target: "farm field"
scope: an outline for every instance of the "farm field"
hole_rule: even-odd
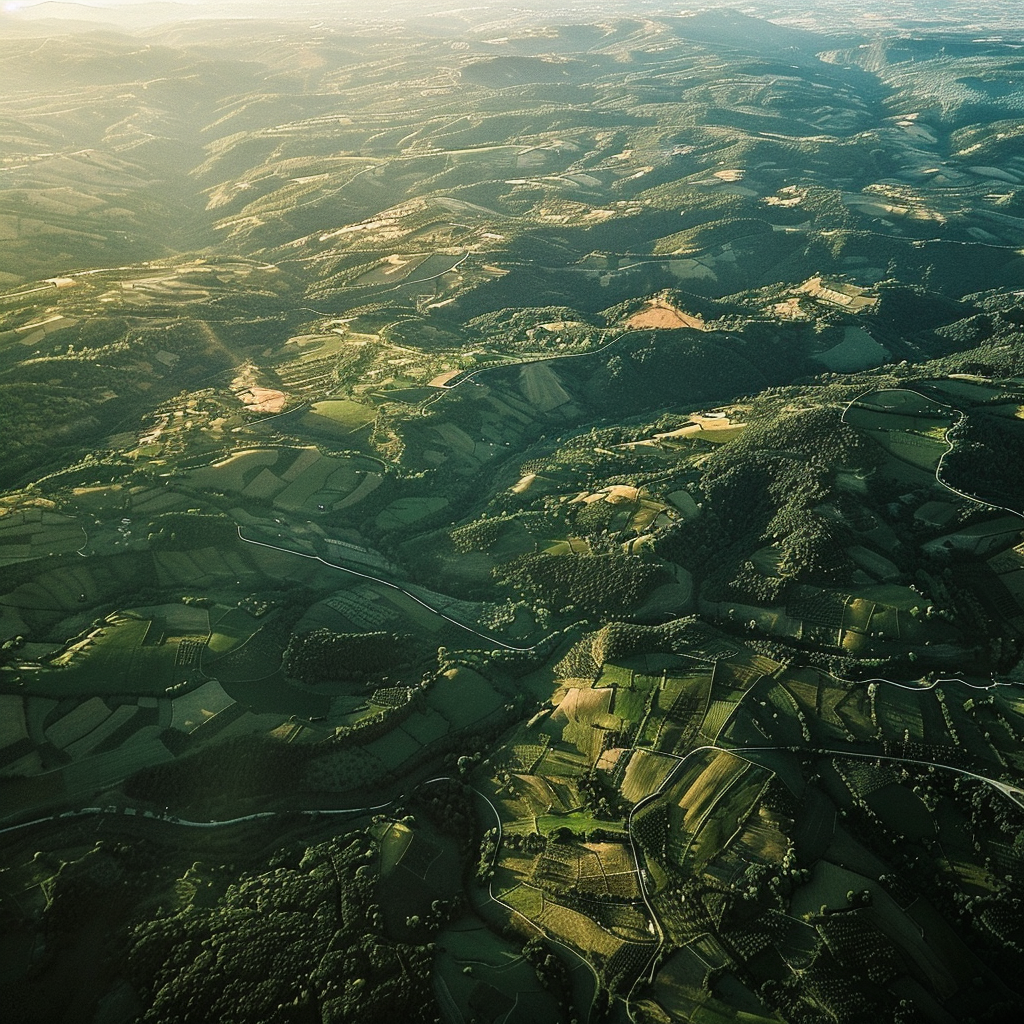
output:
[[[171,687],[195,678],[199,658],[209,636],[206,630],[192,634],[166,633],[167,624],[129,611],[112,615],[23,681],[27,693],[63,697],[98,693],[160,695]]]
[[[195,485],[231,491],[242,497],[270,501],[279,509],[307,513],[356,504],[371,491],[379,480],[378,468],[370,461],[357,458],[337,459],[321,455],[316,448],[266,448],[237,452],[224,460],[190,473]]]
[[[955,422],[949,411],[935,405],[916,393],[905,391],[878,391],[865,396],[849,407],[844,416],[845,421],[878,443],[897,459],[924,470],[936,471],[942,458],[949,449],[945,435]]]
[[[504,1011],[509,1022],[526,1022],[536,1020],[558,1021],[562,1019],[554,996],[542,987],[532,967],[524,959],[518,947],[499,938],[477,918],[467,917],[455,922],[440,934],[437,941],[440,952],[438,967],[434,984],[442,1007],[452,1004],[462,1013],[471,1013],[486,1000],[487,1005]],[[468,965],[472,969],[468,975],[464,970]]]
[[[352,401],[342,399],[330,400],[314,403],[303,417],[303,425],[315,433],[335,433],[339,435],[352,434],[369,424],[375,416],[371,408]]]

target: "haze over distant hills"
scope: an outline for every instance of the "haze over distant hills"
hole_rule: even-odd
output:
[[[748,15],[811,28],[853,28],[869,32],[900,28],[920,31],[1005,29],[1020,38],[1019,10],[1014,0],[980,0],[968,9],[949,0],[895,0],[885,3],[838,3],[825,6],[811,0],[762,0],[754,4],[739,5],[733,0],[705,0],[691,9],[657,0],[593,0],[589,3],[567,4],[558,0],[532,0],[515,8],[524,15],[559,20],[587,20],[602,16],[671,15],[709,9],[739,10]],[[11,0],[0,10],[0,23],[11,29],[33,30],[34,23],[50,20],[79,24],[83,30],[93,24],[107,24],[131,31],[186,19],[252,18],[254,14],[247,0],[96,0],[80,3],[57,0]],[[335,22],[399,20],[468,22],[492,15],[499,20],[508,10],[501,4],[484,2],[464,9],[438,0],[389,0],[372,10],[340,0],[299,0],[295,2],[262,4],[258,18]]]

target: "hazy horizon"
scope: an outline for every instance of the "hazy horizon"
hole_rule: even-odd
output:
[[[54,21],[66,23],[68,29],[105,25],[128,30],[146,29],[179,21],[228,19],[299,22],[311,19],[317,24],[338,21],[372,22],[446,19],[462,24],[508,18],[539,17],[572,22],[595,17],[676,16],[711,10],[725,10],[817,31],[997,31],[1023,34],[1018,6],[1008,0],[985,0],[968,8],[943,0],[893,0],[871,3],[840,2],[824,8],[811,0],[699,0],[695,3],[674,3],[663,0],[591,0],[577,4],[559,0],[527,0],[512,7],[490,0],[464,5],[444,0],[388,0],[370,7],[347,0],[300,0],[290,3],[271,1],[255,9],[245,0],[7,0],[0,5],[0,18],[18,32],[38,33],[37,25]]]

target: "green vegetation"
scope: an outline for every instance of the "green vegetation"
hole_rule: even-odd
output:
[[[349,635],[333,634],[326,630],[318,630],[308,634],[294,636],[285,651],[283,664],[286,672],[293,677],[308,684],[337,681],[360,681],[409,668],[415,663],[417,647],[413,637],[384,633]]]
[[[585,614],[620,615],[637,606],[654,587],[667,579],[663,571],[634,557],[619,554],[587,555],[569,553],[559,558],[543,554],[522,556],[498,569],[500,581],[514,587],[531,600],[568,613],[577,608]]]

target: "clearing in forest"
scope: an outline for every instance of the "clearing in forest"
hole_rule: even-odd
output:
[[[689,328],[697,330],[705,330],[704,320],[686,313],[661,298],[650,299],[646,306],[628,319],[624,325],[629,329],[668,329]]]

